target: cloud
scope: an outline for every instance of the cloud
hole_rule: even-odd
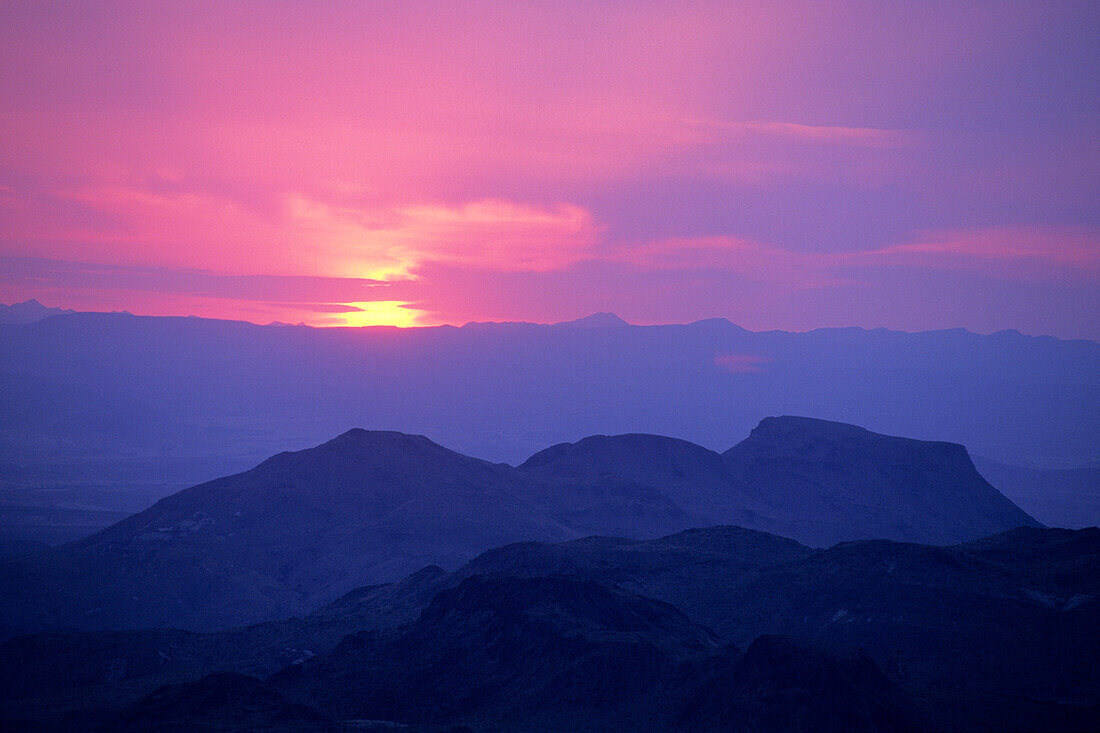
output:
[[[2,257],[0,261],[0,280],[8,287],[30,287],[35,285],[57,289],[71,288],[187,295],[214,298],[275,303],[333,312],[344,309],[339,304],[356,301],[393,300],[395,292],[400,293],[401,285],[365,279],[303,276],[249,275],[227,275],[203,270],[130,266],[32,258]]]
[[[534,205],[492,198],[455,204],[419,203],[393,207],[378,207],[329,202],[296,194],[284,196],[280,206],[248,205],[229,196],[162,185],[158,187],[86,186],[38,196],[10,197],[9,215],[0,222],[0,248],[20,253],[32,242],[34,250],[48,258],[109,264],[207,270],[227,274],[311,275],[392,281],[415,278],[415,270],[428,261],[510,271],[559,269],[589,255],[602,230],[587,209],[569,203]],[[65,216],[47,216],[50,209],[62,207]]]
[[[637,243],[625,243],[612,247],[606,259],[649,270],[693,270],[725,272],[790,291],[851,286],[875,280],[875,269],[906,267],[927,270],[967,270],[988,277],[1036,282],[1095,279],[1100,273],[1100,232],[1082,227],[1044,226],[951,229],[917,232],[909,242],[869,250],[832,252],[794,251],[744,238],[725,236],[684,237]]]
[[[844,145],[857,147],[886,148],[911,144],[917,141],[918,136],[914,131],[882,128],[802,124],[780,121],[725,121],[709,119],[685,119],[684,124],[711,139],[732,138],[745,138],[751,136],[768,137],[812,144]]]
[[[1006,227],[1002,226],[929,231],[917,233],[910,242],[839,257],[838,265],[847,263],[869,265],[906,266],[954,270],[972,270],[999,277],[1031,281],[1065,278],[1095,278],[1100,272],[1100,232],[1083,227],[1049,226]]]
[[[338,263],[337,270],[382,280],[415,279],[417,269],[427,262],[503,271],[544,271],[562,268],[591,255],[591,250],[600,235],[600,228],[586,210],[574,205],[535,206],[500,200],[482,200],[453,206],[422,204],[383,210],[337,207],[295,196],[287,200],[288,213],[297,239]]]

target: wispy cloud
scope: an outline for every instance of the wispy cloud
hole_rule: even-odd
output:
[[[714,140],[722,138],[745,138],[751,136],[769,137],[814,144],[845,145],[859,147],[897,147],[916,143],[920,136],[912,130],[890,129],[828,125],[803,124],[785,121],[728,121],[709,119],[693,118],[684,120],[684,124],[690,128],[698,131],[700,135]]]
[[[838,263],[972,270],[999,277],[1031,281],[1038,280],[1095,278],[1100,272],[1100,231],[1082,227],[1050,226],[1006,227],[1002,226],[928,231],[915,234],[912,241],[838,258]]]

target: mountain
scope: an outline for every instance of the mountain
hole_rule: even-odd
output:
[[[472,575],[501,575],[517,577],[556,575],[586,579],[609,584],[673,604],[701,623],[711,626],[724,616],[714,616],[714,609],[723,607],[731,591],[758,577],[768,568],[803,559],[813,554],[813,550],[790,539],[738,527],[710,527],[689,530],[665,537],[649,540],[592,537],[559,544],[528,542],[514,544],[488,551],[447,576],[437,579],[436,587],[446,587]]]
[[[270,731],[274,733],[315,733],[348,729],[304,706],[289,703],[274,689],[255,678],[231,673],[216,673],[193,682],[164,687],[112,717],[97,729],[103,733],[141,732],[150,730],[187,732],[196,730],[217,731]]]
[[[0,563],[0,628],[5,635],[34,630],[175,627],[205,631],[305,613],[362,585],[392,581],[428,564],[454,568],[488,548],[522,540],[559,541],[596,533],[647,539],[695,526],[737,523],[819,545],[868,537],[953,542],[1035,522],[992,489],[974,471],[962,447],[878,436],[855,427],[793,418],[766,419],[749,439],[723,456],[684,441],[647,435],[599,436],[542,451],[517,468],[462,456],[421,436],[353,430],[312,449],[275,455],[252,470],[185,489],[91,536],[56,549]]]
[[[172,487],[161,494],[249,468],[282,449],[313,446],[354,425],[376,426],[428,437],[461,453],[516,464],[541,448],[590,436],[641,433],[676,436],[713,450],[724,450],[746,436],[763,415],[801,414],[860,425],[879,433],[956,442],[997,461],[1044,467],[1077,465],[1100,459],[1100,344],[1002,332],[985,336],[960,330],[917,333],[855,329],[826,329],[804,333],[750,332],[722,319],[667,326],[617,325],[607,316],[596,320],[609,327],[525,324],[488,324],[467,328],[293,328],[201,319],[79,313],[25,324],[0,324],[0,477],[29,485],[45,480],[109,488],[125,481]]]
[[[681,705],[680,727],[687,730],[742,731],[913,731],[926,729],[927,723],[912,700],[863,652],[852,649],[835,650],[781,636],[765,635],[755,639],[730,674],[711,674]]]
[[[26,301],[10,305],[0,304],[0,324],[23,324],[36,322],[53,315],[63,315],[77,312],[71,309],[53,308],[44,306],[35,299],[31,299]]]
[[[569,521],[587,532],[633,536],[646,532],[656,536],[680,529],[724,523],[757,526],[757,504],[729,475],[729,471],[717,453],[685,441],[660,436],[630,434],[618,436],[591,436],[573,444],[559,444],[535,454],[519,466],[519,470],[547,487],[553,496],[565,499]]]
[[[169,626],[206,630],[303,613],[366,582],[396,579],[428,563],[455,566],[488,547],[522,539],[562,539],[577,535],[523,499],[524,487],[512,469],[459,455],[420,436],[352,430],[314,449],[276,455],[250,471],[185,489],[89,538],[0,567],[0,580],[9,591],[1,601],[5,619],[33,619],[48,628],[131,628]],[[28,585],[43,584],[30,595]],[[42,598],[47,587],[55,594]]]
[[[1100,525],[1100,462],[1072,468],[1040,469],[1010,465],[976,456],[973,459],[978,470],[992,485],[1038,520],[1052,526],[1070,528],[1081,528]]]
[[[919,704],[931,727],[941,730],[1088,730],[1100,720],[1100,677],[1095,666],[1100,641],[1094,631],[1100,623],[1100,530],[1062,530],[1021,528],[976,541],[945,547],[875,540],[844,543],[825,550],[811,550],[781,538],[738,528],[707,528],[646,542],[591,538],[559,544],[522,543],[489,551],[451,574],[433,579],[435,589],[450,588],[470,577],[520,577],[561,576],[618,587],[675,605],[693,620],[714,630],[722,643],[745,647],[762,635],[775,634],[842,649],[860,647]]]
[[[308,616],[204,635],[172,630],[35,634],[0,644],[0,720],[63,720],[126,707],[165,683],[179,685],[221,670],[265,678],[275,672],[279,694],[333,716],[385,714],[403,720],[457,721],[465,715],[511,719],[510,705],[522,702],[560,722],[588,707],[594,720],[627,703],[667,729],[817,730],[829,719],[834,729],[896,729],[911,724],[921,730],[1093,730],[1100,719],[1100,639],[1100,531],[1023,528],[951,547],[860,540],[817,551],[782,538],[739,528],[715,526],[652,540],[589,538],[556,544],[522,542],[488,551],[452,573],[429,567],[397,583],[358,589]],[[582,673],[596,660],[608,671],[628,661],[650,688],[640,702],[629,684],[599,686],[611,673]]]
[[[727,602],[725,618],[714,623],[715,631],[735,644],[767,632],[863,648],[926,709],[942,728],[952,730],[1086,730],[1100,722],[1100,678],[1094,662],[1100,655],[1100,582],[1100,530],[1050,530],[1022,528],[978,541],[944,548],[884,541],[844,543],[790,564],[774,567],[752,581],[737,588]]]
[[[962,445],[921,441],[877,434],[856,426],[801,417],[764,418],[747,439],[722,454],[731,474],[766,515],[779,519],[774,531],[823,547],[845,540],[882,538],[931,544],[950,544],[1020,526],[1040,525],[982,478]]]
[[[592,537],[560,544],[521,542],[490,550],[450,574],[431,565],[395,583],[361,587],[305,616],[212,633],[196,633],[177,630],[150,630],[43,633],[22,636],[0,644],[0,698],[43,698],[49,710],[65,709],[58,697],[70,699],[72,690],[82,690],[77,702],[109,707],[128,704],[159,686],[192,680],[218,670],[265,677],[294,662],[330,652],[344,636],[364,630],[385,632],[415,621],[437,594],[477,575],[523,578],[554,576],[593,581],[673,604],[705,625],[725,617],[713,611],[722,608],[734,589],[757,577],[764,568],[804,558],[814,551],[788,539],[734,527],[718,527],[689,531],[651,541]]]
[[[593,436],[573,444],[560,444],[533,455],[519,469],[548,483],[558,495],[570,495],[570,521],[583,530],[607,533],[626,517],[636,524],[619,531],[635,536],[652,521],[663,531],[719,524],[735,524],[775,533],[821,547],[852,539],[884,538],[925,543],[949,544],[1019,526],[1040,526],[978,475],[963,446],[880,435],[855,426],[807,418],[785,416],[764,419],[745,440],[721,455],[685,441],[646,435]]]
[[[832,659],[777,640],[759,640],[744,656],[735,648],[719,648],[713,635],[670,606],[590,581],[551,577],[518,579],[473,577],[437,595],[415,623],[390,639],[366,633],[346,638],[332,653],[285,670],[271,679],[290,699],[304,700],[337,717],[391,720],[407,723],[489,726],[496,730],[698,730],[729,727],[696,718],[701,712],[692,699],[701,696],[698,679],[706,679],[705,700],[723,707],[714,717],[756,721],[755,730],[912,730],[914,705],[864,656],[859,674],[844,673]],[[793,710],[776,704],[776,699],[799,697],[805,703]]]
[[[672,604],[716,632],[719,643],[750,649],[771,634],[800,641],[796,645],[839,650],[839,659],[858,660],[859,655],[844,651],[859,646],[875,664],[860,663],[842,676],[814,671],[845,666],[838,659],[784,663],[740,678],[759,681],[751,693],[733,695],[728,678],[719,683],[724,696],[705,686],[685,708],[695,715],[684,719],[688,729],[705,729],[703,723],[753,727],[777,710],[806,709],[806,696],[793,695],[792,688],[820,691],[847,675],[872,681],[856,686],[869,700],[882,699],[878,668],[920,709],[923,730],[1089,730],[1100,720],[1100,678],[1095,665],[1100,646],[1095,630],[1100,624],[1100,532],[1023,528],[948,548],[883,541],[852,542],[817,551],[782,545],[780,539],[732,528],[713,528],[635,544],[594,538],[549,546],[525,543],[488,552],[437,584],[445,590],[472,579],[553,576],[638,591]],[[785,680],[785,692],[771,695],[763,685],[767,679]],[[788,641],[776,644],[775,654],[781,660]],[[725,542],[732,550],[724,556],[717,548]],[[694,679],[706,679],[706,673],[696,670]]]

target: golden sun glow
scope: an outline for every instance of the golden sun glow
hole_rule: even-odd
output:
[[[408,303],[404,301],[372,301],[370,302],[356,302],[346,304],[360,310],[339,314],[346,322],[339,325],[354,326],[387,326],[408,327],[420,325],[417,318],[422,315],[423,311],[406,307]]]

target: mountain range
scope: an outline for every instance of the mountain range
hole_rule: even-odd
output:
[[[307,616],[207,634],[171,630],[47,633],[19,637],[0,645],[0,721],[34,720],[63,729],[135,730],[155,724],[221,730],[263,729],[350,730],[347,720],[380,720],[379,729],[442,730],[458,725],[495,730],[603,730],[1093,730],[1100,719],[1100,637],[1100,531],[1023,528],[948,547],[868,539],[818,551],[782,537],[735,527],[713,527],[650,540],[591,537],[564,543],[519,543],[491,550],[451,573],[429,567],[399,582],[358,589]]]
[[[608,313],[554,325],[508,323],[400,329],[279,327],[195,318],[145,317],[121,313],[54,314],[31,323],[0,324],[0,465],[7,480],[156,482],[180,487],[246,469],[281,449],[314,445],[354,424],[428,436],[465,454],[516,464],[543,447],[595,434],[646,433],[677,436],[712,449],[723,449],[742,439],[763,415],[802,414],[866,426],[876,432],[961,443],[980,457],[1033,468],[1070,468],[1100,460],[1100,344],[1002,332],[984,335],[958,330],[912,333],[844,328],[805,332],[751,332],[720,318],[680,325],[634,326]]]
[[[558,541],[596,534],[646,538],[701,526],[732,524],[775,533],[815,546],[869,538],[944,544],[968,540],[1011,528],[1040,525],[979,477],[962,446],[882,436],[853,426],[805,418],[765,418],[747,439],[722,455],[681,440],[647,435],[597,436],[540,451],[518,467],[489,463],[450,451],[421,436],[353,430],[312,449],[278,454],[251,470],[188,488],[87,538],[51,550],[0,563],[0,618],[5,634],[41,629],[104,629],[173,627],[204,631],[305,613],[362,585],[393,581],[430,564],[453,569],[488,548],[523,540]]]

